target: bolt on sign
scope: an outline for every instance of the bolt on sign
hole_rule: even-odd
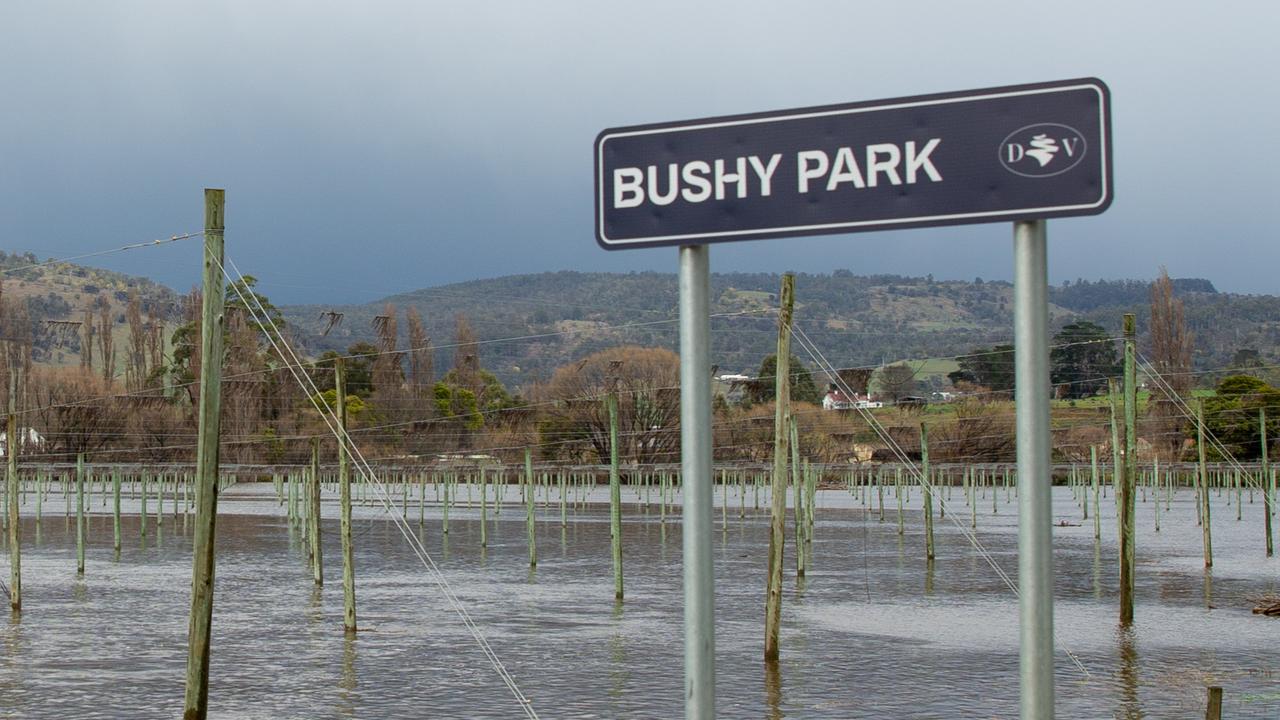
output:
[[[605,249],[710,243],[724,241],[1099,214],[1112,202],[1109,89],[1102,81],[1091,78],[678,122],[607,129],[595,140],[596,238]]]

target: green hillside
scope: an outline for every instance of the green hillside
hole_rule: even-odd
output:
[[[622,343],[676,347],[677,288],[675,275],[658,273],[582,273],[566,271],[478,280],[418,290],[364,305],[336,306],[313,305],[284,307],[285,316],[313,352],[344,349],[355,342],[373,340],[373,319],[392,303],[400,316],[401,349],[405,346],[403,312],[411,306],[421,313],[436,351],[435,368],[451,367],[455,316],[465,315],[481,341],[481,361],[510,387],[520,388],[549,375],[554,369],[599,349]],[[798,274],[796,322],[837,367],[867,366],[910,358],[927,386],[940,390],[953,364],[941,359],[1012,339],[1012,284],[998,281],[948,281],[887,275],[859,276],[840,269],[831,274]],[[1219,293],[1207,279],[1175,280],[1176,295],[1185,301],[1187,321],[1196,338],[1195,364],[1201,369],[1224,368],[1240,348],[1256,349],[1265,364],[1280,358],[1280,297]],[[772,350],[777,333],[770,313],[781,278],[775,274],[713,274],[712,361],[724,372],[753,372]],[[1123,280],[1067,283],[1051,290],[1051,317],[1055,327],[1080,319],[1093,321],[1118,335],[1123,312],[1136,312],[1141,335],[1149,312],[1148,281]],[[323,335],[328,322],[321,315],[330,310],[344,314],[341,322]]]

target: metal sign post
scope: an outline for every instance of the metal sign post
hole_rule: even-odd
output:
[[[1016,449],[1019,508],[1018,528],[1021,716],[1024,720],[1052,719],[1054,712],[1053,654],[1052,489],[1050,461],[1047,269],[1046,220],[1033,220],[1014,223],[1014,286]]]
[[[684,529],[686,711],[687,718],[711,718],[714,713],[714,630],[711,549],[711,436],[707,243],[998,221],[1015,223],[1015,329],[1018,479],[1020,491],[1019,557],[1022,718],[1053,718],[1053,627],[1047,289],[1045,219],[1100,214],[1112,201],[1109,89],[1097,78],[1072,80],[716,118],[607,129],[595,141],[595,236],[604,249],[679,245],[682,459],[686,487]]]
[[[709,720],[715,717],[714,605],[712,452],[710,363],[709,350],[709,248],[705,245],[679,247],[679,303],[682,477],[684,487],[682,520],[683,548],[685,679],[686,719]]]

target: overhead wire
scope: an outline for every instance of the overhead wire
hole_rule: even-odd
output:
[[[526,715],[536,720],[538,716],[533,707],[490,644],[422,543],[409,527],[406,521],[394,512],[394,504],[389,490],[373,471],[350,435],[343,433],[332,411],[317,399],[319,392],[309,377],[290,368],[295,378],[306,392],[310,384],[308,395],[327,426],[349,454],[364,479],[381,497],[393,520],[413,551],[432,575],[438,587],[503,682],[511,692]],[[239,285],[217,258],[210,256],[243,302],[279,356],[287,356],[276,341],[277,337],[297,364],[301,364],[293,350],[284,340],[270,315],[255,298],[256,310],[240,289]],[[228,263],[242,281],[243,275],[231,260]],[[263,317],[272,328],[269,332],[263,321]]]

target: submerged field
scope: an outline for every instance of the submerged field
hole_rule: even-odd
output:
[[[788,538],[781,666],[771,674],[761,661],[768,514],[732,488],[727,513],[716,513],[717,715],[738,718],[1015,718],[1018,707],[1017,600],[951,521],[974,522],[960,487],[951,491],[949,518],[936,523],[938,558],[926,565],[918,492],[907,501],[901,535],[891,487],[881,521],[873,490],[869,509],[844,490],[819,490],[811,569],[802,584],[794,580],[794,548]],[[210,718],[501,718],[522,716],[521,710],[381,507],[357,507],[355,527],[359,634],[344,636],[337,505],[326,493],[322,530],[326,583],[317,589],[297,535],[269,483],[232,485],[220,500]],[[512,485],[499,515],[489,508],[488,548],[480,548],[479,504],[458,491],[447,534],[430,490],[421,514],[411,495],[406,517],[535,709],[544,718],[671,718],[683,715],[681,549],[678,509],[670,507],[664,524],[655,497],[646,509],[640,492],[624,489],[625,602],[614,604],[606,491],[601,487],[570,508],[563,528],[555,495],[537,510],[538,566],[529,569],[524,510]],[[1280,712],[1280,678],[1274,677],[1279,620],[1251,614],[1248,597],[1276,590],[1277,560],[1263,557],[1262,501],[1243,505],[1239,522],[1230,490],[1213,497],[1215,567],[1205,572],[1191,492],[1183,487],[1164,505],[1158,534],[1151,497],[1138,504],[1137,622],[1129,631],[1118,628],[1114,504],[1103,499],[1100,543],[1066,487],[1055,489],[1055,553],[1058,712],[1061,717],[1174,718],[1203,716],[1206,685],[1225,687],[1225,717],[1276,717]],[[181,714],[191,567],[191,536],[169,501],[162,528],[151,517],[143,539],[135,499],[126,500],[122,552],[114,556],[110,510],[96,494],[90,502],[86,573],[77,579],[74,527],[56,485],[45,502],[38,531],[30,498],[23,506],[24,611],[0,624],[0,718],[170,718]],[[988,488],[977,504],[977,536],[1007,573],[1016,578],[1016,499]]]

